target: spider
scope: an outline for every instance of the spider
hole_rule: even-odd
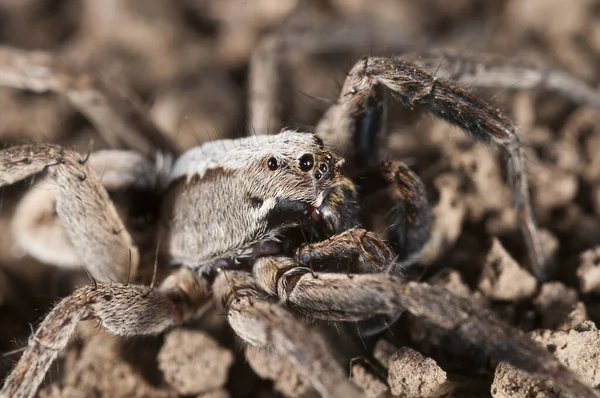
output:
[[[0,396],[34,396],[52,362],[66,345],[80,320],[97,319],[107,331],[117,335],[157,334],[197,316],[213,299],[222,307],[234,332],[249,345],[271,348],[289,360],[323,397],[361,396],[334,358],[320,334],[298,320],[294,313],[314,319],[339,322],[359,322],[365,333],[375,333],[405,310],[422,318],[484,353],[492,362],[508,361],[543,378],[552,379],[574,396],[592,397],[597,395],[546,351],[488,313],[440,288],[404,279],[403,272],[418,256],[428,237],[432,217],[422,181],[403,162],[378,160],[378,142],[382,134],[386,92],[390,91],[408,107],[418,107],[461,128],[478,141],[495,144],[506,151],[524,234],[537,275],[545,277],[545,266],[531,209],[519,138],[514,126],[503,113],[461,88],[418,65],[400,58],[362,57],[349,72],[337,102],[327,111],[313,133],[284,129],[281,133],[210,142],[189,150],[173,161],[158,155],[154,161],[134,151],[109,150],[82,155],[56,145],[36,144],[12,147],[0,152],[0,186],[12,184],[38,173],[45,173],[44,189],[29,191],[21,206],[23,244],[28,252],[43,260],[66,266],[84,264],[93,280],[58,303],[37,329],[20,360],[4,383]],[[107,192],[128,189],[159,194],[159,219],[153,240],[172,265],[173,272],[158,286],[129,284],[144,259],[144,250],[139,250]],[[366,216],[361,205],[365,197],[384,192],[396,202],[387,222],[392,225],[385,240],[362,227]],[[32,228],[32,220],[53,219],[54,212],[61,223],[53,228]],[[352,142],[350,146],[334,148],[338,142]]]

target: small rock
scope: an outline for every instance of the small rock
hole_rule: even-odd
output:
[[[528,272],[519,266],[516,262],[506,251],[502,246],[498,239],[494,239],[490,250],[484,263],[482,275],[478,285],[479,290],[488,297],[495,300],[512,301],[525,299],[534,295],[537,287],[537,280]]]
[[[352,366],[351,373],[351,380],[364,391],[365,398],[379,398],[390,397],[390,390],[388,386],[365,368],[362,364],[356,364]]]
[[[578,301],[574,306],[571,312],[567,316],[567,317],[562,324],[558,325],[557,329],[562,330],[567,330],[571,329],[585,321],[589,320],[588,313],[587,315],[587,310],[583,302]]]
[[[384,367],[387,369],[389,361],[392,356],[398,349],[398,348],[387,340],[383,339],[379,339],[375,345],[373,353],[374,358]]]
[[[535,341],[544,346],[557,357],[558,360],[573,371],[585,382],[595,388],[600,386],[600,332],[596,327],[593,322],[586,321],[567,331],[538,330],[530,333],[529,336]]]
[[[600,292],[600,246],[586,251],[580,256],[580,264],[577,270],[577,277],[579,281],[580,288],[583,293],[596,293]]]
[[[223,386],[227,379],[229,369],[233,361],[233,355],[229,350],[219,346],[217,342],[205,333],[200,331],[180,329],[175,329],[168,333],[158,356],[159,367],[168,383],[179,392],[186,395],[210,392]]]
[[[578,296],[575,289],[569,288],[560,282],[550,282],[542,285],[539,293],[533,302],[534,306],[542,318],[541,324],[543,329],[557,329],[562,326],[568,324],[569,317],[578,302]]]
[[[216,390],[198,395],[196,398],[229,398],[230,394],[224,389],[219,389],[217,390]]]
[[[539,230],[540,236],[540,241],[544,257],[548,261],[554,261],[560,245],[558,238],[548,230],[543,228]]]
[[[494,380],[491,387],[491,394],[493,398],[557,398],[562,396],[559,389],[551,382],[536,379],[526,372],[515,367],[505,362],[501,362],[497,367],[495,371]]]
[[[260,377],[273,380],[275,389],[287,397],[317,397],[318,395],[314,390],[309,380],[298,373],[295,367],[287,360],[277,353],[263,349],[250,346],[246,346],[246,358],[249,364],[252,368]]]
[[[453,294],[460,297],[469,298],[472,296],[470,289],[467,284],[463,281],[462,277],[459,272],[453,269],[448,268],[444,268],[433,277],[431,279],[429,282],[432,285],[440,286],[445,288]]]
[[[388,361],[389,370],[388,381],[392,394],[413,397],[429,397],[435,394],[446,381],[446,373],[436,363],[433,359],[425,357],[418,352],[408,347],[403,347],[396,352]]]
[[[466,212],[466,207],[461,197],[459,189],[460,183],[460,179],[455,173],[445,173],[434,179],[434,184],[439,194],[439,198],[438,202],[432,209],[434,216],[434,221],[430,233],[429,239],[421,251],[420,260],[421,264],[431,264],[447,252],[456,242],[462,231],[462,225]]]

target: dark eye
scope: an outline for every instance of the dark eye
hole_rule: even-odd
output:
[[[321,150],[322,149],[324,148],[324,143],[322,139],[316,136],[314,136],[315,141]]]
[[[271,157],[268,159],[268,163],[267,163],[269,170],[273,171],[277,169],[279,166],[277,159],[275,157]]]
[[[310,171],[313,167],[314,163],[314,159],[313,155],[309,154],[304,154],[299,160],[299,165],[301,170],[305,172]]]

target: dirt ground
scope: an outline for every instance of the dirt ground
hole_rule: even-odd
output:
[[[295,127],[313,126],[338,95],[346,72],[360,56],[402,54],[448,47],[463,53],[496,53],[508,59],[525,59],[546,68],[559,68],[596,88],[600,79],[600,0],[567,0],[305,0],[0,0],[0,44],[13,47],[48,51],[74,70],[90,72],[112,87],[137,95],[151,120],[170,137],[180,151],[210,139],[244,136],[248,122],[248,63],[263,39],[292,25],[300,32],[287,59],[290,73],[281,94],[285,124]],[[540,87],[524,90],[509,88],[471,89],[516,120],[524,143],[536,218],[543,231],[543,251],[558,267],[555,279],[541,284],[532,274],[511,198],[503,161],[493,149],[477,144],[453,127],[418,110],[407,110],[390,98],[386,140],[381,157],[404,159],[425,181],[435,217],[432,234],[421,261],[423,278],[490,310],[546,348],[590,386],[600,387],[600,246],[600,110],[568,99],[559,89]],[[318,395],[285,358],[244,346],[228,327],[224,315],[211,308],[201,318],[156,337],[120,338],[109,335],[93,322],[82,322],[74,339],[48,374],[39,397],[294,397]],[[492,367],[486,358],[456,350],[420,319],[405,314],[390,330],[366,339],[356,335],[354,325],[317,324],[330,338],[350,378],[370,397],[560,397],[565,395],[554,383],[538,381],[507,362]],[[89,280],[81,269],[64,270],[34,260],[21,249],[11,226],[18,203],[33,182],[26,182],[0,190],[0,376],[8,374],[36,326],[58,299]],[[64,95],[0,88],[0,146],[29,142],[54,142],[84,152],[115,146],[110,137],[99,133],[96,123],[74,106]],[[141,275],[152,275],[152,249],[141,271]]]

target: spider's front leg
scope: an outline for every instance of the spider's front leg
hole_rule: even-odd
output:
[[[428,240],[432,219],[431,211],[426,195],[425,187],[419,177],[403,163],[399,161],[390,161],[367,167],[355,178],[355,183],[346,178],[342,179],[329,194],[319,210],[329,232],[335,235],[324,241],[300,246],[295,257],[299,263],[308,266],[313,263],[317,263],[332,259],[339,265],[342,260],[360,260],[365,266],[357,270],[361,272],[381,272],[382,265],[389,271],[401,273],[418,258],[420,251]],[[367,224],[371,221],[366,218],[363,224],[358,216],[361,211],[358,201],[374,196],[381,196],[382,192],[391,202],[391,210],[386,213],[386,236],[389,244],[393,251],[374,234],[357,226]]]
[[[393,205],[390,211],[386,213],[387,240],[396,254],[399,261],[397,268],[402,271],[413,263],[418,260],[420,252],[429,238],[432,222],[432,211],[428,201],[424,184],[418,176],[410,168],[400,161],[385,161],[379,165],[365,169],[355,180],[361,194],[366,197],[373,196],[383,193],[392,201]]]
[[[418,259],[420,251],[428,240],[432,221],[432,213],[427,199],[425,187],[419,177],[403,163],[399,161],[390,161],[380,162],[379,157],[380,140],[384,139],[386,111],[384,86],[375,80],[366,85],[356,79],[351,72],[345,82],[338,103],[331,107],[318,124],[317,131],[324,140],[347,158],[350,172],[356,175],[354,182],[360,194],[361,201],[374,197],[380,198],[383,193],[391,203],[391,210],[385,214],[387,238],[399,261],[395,266],[397,272],[403,272]],[[342,206],[336,206],[338,202],[330,201],[334,209],[331,213],[342,212]],[[375,211],[382,211],[379,204]],[[364,219],[366,225],[372,220]]]
[[[135,275],[138,263],[138,251],[107,193],[96,175],[81,155],[57,146],[40,144],[13,147],[0,151],[0,187],[14,183],[43,171],[48,172],[54,182],[56,191],[56,202],[55,209],[58,216],[81,264],[86,266],[93,277],[102,281],[128,281],[130,272]]]
[[[28,51],[9,47],[0,46],[0,86],[28,90],[39,93],[53,92],[65,95],[74,106],[93,123],[102,137],[114,148],[130,148],[152,158],[158,148],[174,155],[178,153],[176,146],[150,119],[140,101],[136,100],[131,93],[124,93],[124,87],[115,90],[91,74],[74,70],[61,63],[61,57],[55,57],[48,53],[37,51]]]
[[[477,350],[485,360],[497,365],[500,361],[506,361],[545,380],[551,380],[558,385],[565,394],[578,397],[599,397],[594,390],[584,384],[545,349],[539,346],[517,330],[501,322],[492,314],[474,306],[465,299],[455,296],[443,288],[415,282],[407,282],[393,275],[377,274],[354,274],[316,273],[303,267],[294,266],[294,261],[284,257],[260,258],[254,269],[257,283],[261,289],[279,298],[293,311],[312,318],[331,321],[361,321],[372,318],[374,314],[386,314],[406,311],[425,320],[453,341],[461,342],[455,348],[456,354]]]
[[[432,219],[432,213],[426,197],[425,187],[419,177],[400,161],[389,161],[376,166],[366,167],[356,180],[363,198],[383,193],[393,202],[391,210],[386,213],[387,235],[388,243],[384,242],[374,233],[358,227],[356,217],[356,187],[349,181],[336,187],[329,195],[320,209],[322,216],[330,231],[342,231],[323,241],[303,245],[297,251],[295,257],[298,264],[313,269],[313,264],[334,264],[330,269],[341,271],[365,273],[384,272],[409,277],[412,265],[418,260],[420,251],[428,240]],[[358,329],[361,335],[373,335],[387,328],[397,320],[401,312],[379,315],[358,323]]]
[[[503,149],[508,156],[508,167],[513,188],[513,195],[520,219],[520,224],[535,275],[542,280],[550,279],[554,271],[551,264],[544,260],[539,233],[533,214],[524,163],[522,146],[516,128],[510,120],[498,110],[460,88],[438,78],[415,65],[396,58],[369,57],[361,60],[352,68],[345,82],[338,102],[329,109],[317,127],[317,131],[323,136],[341,137],[346,136],[355,137],[370,136],[379,129],[380,122],[373,122],[380,118],[381,114],[374,105],[369,105],[373,98],[383,98],[378,94],[383,86],[390,90],[406,105],[410,107],[420,106],[424,110],[462,129],[478,141],[496,145]],[[361,159],[368,159],[367,153],[358,145],[356,155]],[[368,146],[376,150],[377,146],[372,144]]]
[[[157,288],[116,283],[109,284],[95,281],[90,285],[78,289],[69,296],[60,301],[46,317],[30,340],[27,348],[15,367],[8,376],[0,393],[0,397],[33,397],[43,380],[50,366],[65,347],[73,334],[78,323],[83,320],[94,319],[112,334],[126,336],[156,334],[199,313],[212,298],[208,281],[199,278],[187,268],[182,268],[177,272],[171,275]]]
[[[350,398],[363,396],[349,380],[345,371],[336,360],[323,336],[300,321],[282,306],[267,299],[264,293],[260,293],[252,276],[246,272],[224,271],[218,276],[213,285],[214,294],[226,310],[229,323],[234,330],[246,343],[259,348],[272,348],[280,355],[290,361],[298,372],[308,379],[322,397],[343,397]]]

